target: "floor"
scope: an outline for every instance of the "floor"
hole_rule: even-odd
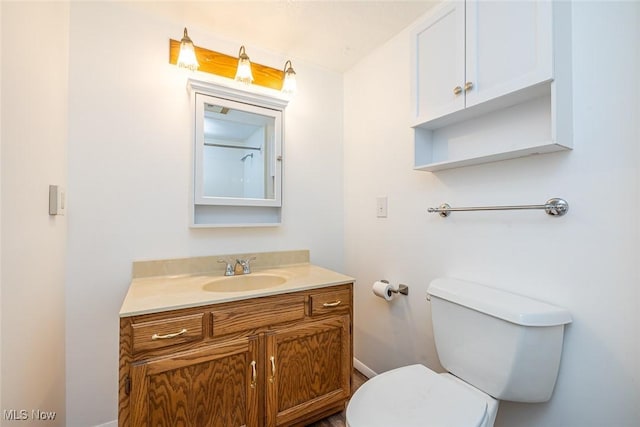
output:
[[[346,410],[343,410],[342,412],[332,415],[307,426],[308,427],[345,427],[346,425],[345,414]],[[353,388],[352,393],[356,391],[368,378],[366,377],[358,371],[354,369],[352,376],[352,386]]]

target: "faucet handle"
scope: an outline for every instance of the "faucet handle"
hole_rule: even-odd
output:
[[[236,262],[237,263],[241,265],[243,269],[243,274],[249,274],[251,273],[250,264],[251,261],[256,259],[256,257],[254,256],[243,260],[241,259],[237,259]]]
[[[234,269],[232,265],[228,260],[224,259],[218,259],[217,262],[220,263],[224,263],[226,264],[225,269],[225,276],[233,276],[234,274]]]

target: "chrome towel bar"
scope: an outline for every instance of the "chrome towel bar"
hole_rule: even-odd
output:
[[[436,208],[428,208],[428,213],[439,213],[441,217],[448,217],[451,212],[460,211],[482,211],[505,210],[529,210],[544,209],[546,214],[553,216],[563,216],[568,212],[569,206],[568,202],[561,198],[552,198],[542,205],[527,205],[505,206],[466,207],[459,207],[455,208],[445,203]]]

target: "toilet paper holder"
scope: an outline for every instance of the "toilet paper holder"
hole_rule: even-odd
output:
[[[407,295],[409,294],[409,288],[407,285],[403,284],[399,284],[397,289],[391,289],[389,290],[393,293]],[[384,283],[388,284],[391,283],[387,280],[382,279],[381,282]]]

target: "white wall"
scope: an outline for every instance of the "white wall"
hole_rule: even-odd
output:
[[[1,294],[1,349],[2,369],[1,382],[2,400],[1,409],[26,410],[31,417],[31,410],[55,411],[57,415],[51,426],[65,426],[65,352],[64,295],[67,221],[65,217],[49,217],[48,212],[48,184],[65,185],[67,160],[68,42],[69,2],[36,3],[28,2],[2,2],[1,31],[2,35],[1,116],[1,197]],[[2,425],[15,424],[2,419]]]
[[[69,426],[90,426],[114,420],[117,416],[118,312],[129,284],[132,261],[229,253],[309,248],[313,263],[343,271],[342,118],[342,76],[294,59],[300,90],[287,108],[284,164],[283,225],[279,227],[234,229],[189,229],[189,184],[191,176],[191,141],[189,97],[186,88],[187,73],[168,63],[168,39],[181,37],[184,22],[170,22],[144,14],[126,3],[110,2],[73,2],[71,6],[69,114],[70,138],[69,142],[67,328],[67,414]],[[233,54],[243,41],[224,41],[191,25],[188,32],[196,44],[210,49]],[[278,68],[288,58],[251,46],[245,46],[253,61]]]
[[[345,74],[345,271],[358,279],[355,298],[355,356],[373,371],[380,372],[406,364],[420,362],[441,370],[433,344],[429,306],[425,300],[426,288],[433,277],[448,276],[477,281],[563,306],[571,311],[575,321],[566,330],[563,358],[554,397],[549,403],[533,405],[502,403],[496,426],[541,427],[607,426],[628,427],[640,425],[640,356],[639,233],[640,91],[637,77],[640,73],[640,3],[578,2],[573,6],[573,32],[575,149],[571,152],[544,155],[434,173],[412,171],[412,133],[409,127],[409,35],[406,30]],[[553,219],[537,211],[460,213],[444,219],[425,210],[446,201],[453,205],[522,204],[541,203],[554,196],[567,198],[571,207],[567,216]],[[410,285],[410,295],[388,304],[372,295],[369,285],[379,277]],[[387,195],[389,199],[388,219],[375,218],[375,197]]]

